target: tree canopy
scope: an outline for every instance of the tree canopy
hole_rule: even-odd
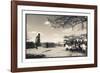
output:
[[[70,16],[66,15],[68,16],[53,16],[47,17],[48,21],[50,22],[52,27],[57,28],[67,28],[71,27],[73,31],[73,27],[77,25],[77,24],[81,24],[82,30],[84,28],[84,24],[82,23],[87,22],[87,16]]]

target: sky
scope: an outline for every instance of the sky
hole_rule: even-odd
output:
[[[37,36],[37,33],[40,33],[40,36],[41,42],[63,42],[64,39],[63,39],[65,35],[67,36],[75,34],[77,35],[81,33],[86,33],[86,29],[82,30],[79,29],[81,28],[80,24],[74,27],[74,31],[72,31],[72,28],[54,28],[49,25],[52,25],[48,22],[46,21],[48,21],[47,17],[48,17],[48,15],[41,15],[27,14],[26,17],[27,32],[27,39],[33,41],[34,41],[36,36]],[[50,16],[49,14],[49,18]]]

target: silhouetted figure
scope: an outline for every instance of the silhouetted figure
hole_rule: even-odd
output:
[[[47,41],[46,46],[47,49],[49,46]]]
[[[38,33],[38,35],[36,37],[35,42],[35,46],[37,50],[39,48],[37,47],[41,45],[40,42],[40,33]]]

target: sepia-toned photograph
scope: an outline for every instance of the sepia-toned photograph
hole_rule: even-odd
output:
[[[91,5],[71,4],[55,3],[43,2],[23,1],[12,1],[11,4],[11,72],[18,72],[35,71],[52,70],[67,69],[82,68],[97,67],[97,21],[97,6],[95,5]]]
[[[87,24],[88,20],[87,16],[79,16],[63,15],[50,15],[34,14],[26,14],[26,30],[27,28],[26,33],[26,59],[39,58],[52,58],[69,57],[83,57],[87,56]]]
[[[11,72],[18,72],[35,71],[52,70],[67,69],[82,68],[97,67],[97,42],[97,6],[95,5],[91,5],[71,4],[55,3],[43,2],[23,1],[12,1],[11,4]]]

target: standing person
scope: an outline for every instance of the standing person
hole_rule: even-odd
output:
[[[35,39],[35,46],[37,50],[39,45],[40,47],[40,34],[39,32]]]

